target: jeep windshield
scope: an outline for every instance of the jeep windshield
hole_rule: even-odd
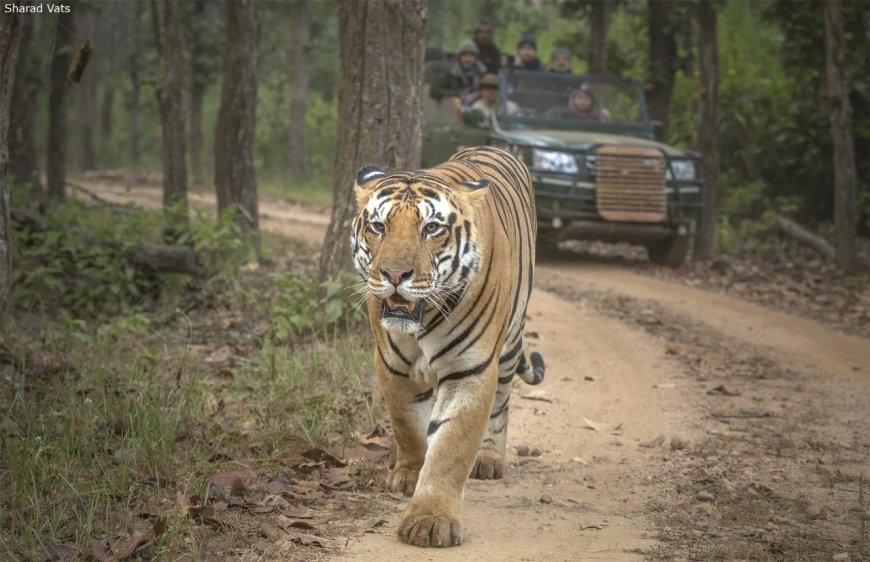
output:
[[[642,90],[637,82],[631,80],[564,74],[513,70],[501,72],[501,90],[503,94],[498,113],[499,125],[505,128],[542,128],[596,130],[606,131],[616,129],[645,136],[650,125],[646,114]]]

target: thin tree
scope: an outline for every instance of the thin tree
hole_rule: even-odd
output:
[[[214,81],[215,74],[220,70],[220,58],[219,44],[221,36],[214,15],[216,5],[205,0],[195,0],[189,4],[190,8],[184,27],[185,39],[189,48],[190,68],[190,85],[189,108],[190,120],[188,137],[189,141],[191,172],[194,183],[206,180],[206,172],[203,157],[204,141],[202,119],[204,102],[208,88]]]
[[[586,47],[586,55],[587,69],[590,74],[604,74],[606,70],[606,40],[615,0],[595,0],[590,3],[588,9],[589,34]]]
[[[20,185],[26,186],[34,195],[41,196],[42,189],[39,171],[38,154],[36,139],[36,116],[38,95],[42,88],[39,65],[31,47],[34,36],[35,19],[36,14],[18,14],[22,28],[18,61],[15,73],[16,77],[11,105],[16,110],[10,112],[9,151],[9,170],[11,179]]]
[[[81,171],[92,170],[96,168],[96,152],[94,144],[94,134],[95,110],[98,80],[96,74],[98,68],[94,65],[90,65],[84,73],[81,80],[75,90],[75,109],[74,122],[78,164],[77,168]],[[96,15],[94,6],[81,5],[84,9],[78,11],[81,18],[81,24],[78,29],[85,38],[93,42],[96,29]]]
[[[238,0],[225,3],[225,32],[224,73],[219,111],[215,132],[215,182],[219,213],[232,212],[234,219],[244,231],[252,234],[253,242],[257,242],[258,218],[257,189],[254,162],[255,125],[257,90],[257,12],[254,0]]]
[[[337,147],[333,192],[334,196],[332,215],[321,256],[320,275],[322,279],[333,278],[343,271],[351,271],[349,240],[350,223],[357,210],[352,186],[356,171],[364,164],[377,164],[386,170],[415,169],[420,162],[422,114],[421,101],[427,8],[426,0],[342,0],[339,5],[339,33],[340,69]]]
[[[696,148],[704,155],[704,192],[702,196],[705,203],[704,214],[695,241],[693,256],[695,260],[704,261],[712,259],[715,249],[715,230],[718,219],[717,201],[720,160],[718,141],[717,120],[718,80],[717,21],[715,0],[699,0],[696,15],[698,27],[698,47],[700,82],[699,95],[699,110]]]
[[[182,47],[178,3],[174,0],[152,0],[151,6],[154,35],[160,61],[156,92],[162,125],[163,201],[164,208],[170,227],[170,236],[175,235],[173,231],[188,221],[187,185],[187,172],[182,90],[183,81],[182,64]]]
[[[856,192],[857,176],[852,131],[852,112],[848,92],[844,59],[844,39],[841,0],[829,0],[823,3],[825,35],[825,60],[828,104],[833,144],[834,172],[834,210],[836,261],[838,268],[848,273],[857,270],[857,217]]]
[[[309,59],[311,47],[310,35],[309,0],[297,0],[294,5],[293,64],[292,97],[290,109],[289,147],[288,154],[289,174],[293,177],[303,177],[307,175],[306,160],[306,123],[307,103],[309,87]]]
[[[130,82],[130,92],[127,100],[128,118],[128,127],[130,139],[130,160],[134,166],[139,164],[141,158],[140,143],[141,136],[140,123],[140,103],[142,56],[142,33],[141,29],[145,6],[144,2],[139,1],[132,4],[133,10],[130,25],[131,44],[129,56],[127,63],[128,75]]]
[[[57,17],[53,56],[51,61],[49,81],[49,104],[48,143],[46,155],[46,167],[47,195],[54,200],[63,200],[65,196],[67,114],[65,101],[67,86],[67,74],[73,49],[72,43],[74,22],[73,9],[66,13],[60,13]]]
[[[672,0],[648,0],[648,18],[649,58],[646,88],[645,92],[648,110],[651,118],[666,124],[668,112],[673,91],[677,61],[677,46],[675,36],[675,13],[676,3]]]
[[[106,165],[106,155],[109,151],[109,147],[113,146],[112,141],[112,123],[115,88],[116,66],[116,57],[115,53],[118,43],[119,13],[117,0],[108,0],[109,9],[107,18],[108,26],[106,30],[105,76],[103,82],[103,89],[100,112],[100,144],[102,155],[101,164]]]
[[[5,0],[2,3],[3,17],[0,21],[0,326],[4,325],[6,308],[8,301],[11,277],[10,190],[8,173],[9,163],[8,138],[10,119],[10,110],[13,92],[22,31],[22,23],[19,14],[5,12],[5,7],[12,2]]]

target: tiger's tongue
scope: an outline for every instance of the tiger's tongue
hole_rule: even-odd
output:
[[[386,299],[386,304],[390,310],[394,310],[400,307],[404,309],[409,312],[413,312],[415,310],[416,304],[415,302],[408,301],[398,294],[394,294]]]

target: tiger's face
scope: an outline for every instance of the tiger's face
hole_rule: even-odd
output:
[[[422,330],[425,308],[443,309],[449,296],[469,282],[478,271],[481,253],[474,222],[474,205],[486,190],[486,181],[451,186],[439,178],[422,173],[386,175],[381,169],[369,166],[359,172],[355,189],[359,209],[351,232],[351,246],[355,268],[365,283],[367,292],[381,303],[381,325],[387,330],[416,334]]]

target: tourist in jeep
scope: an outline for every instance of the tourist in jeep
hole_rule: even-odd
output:
[[[549,71],[553,72],[567,74],[572,74],[571,61],[571,54],[569,50],[565,48],[557,48],[552,51]]]
[[[545,69],[537,56],[537,45],[534,37],[530,35],[524,35],[518,43],[517,48],[517,53],[514,68],[522,70],[540,71]]]
[[[501,66],[501,53],[497,46],[493,43],[493,30],[492,25],[488,22],[481,22],[476,27],[474,33],[474,42],[478,48],[478,59],[486,68],[486,73],[498,74]]]
[[[451,99],[455,105],[465,108],[469,107],[479,98],[479,80],[485,72],[485,67],[478,59],[478,46],[471,40],[464,40],[459,44],[455,61],[446,73],[437,81],[433,85],[430,91],[431,97],[437,100]]]
[[[493,114],[497,111],[499,103],[499,90],[500,86],[498,77],[494,74],[485,74],[480,81],[480,98],[471,106],[471,110],[481,111],[486,121],[490,121]],[[508,100],[505,108],[507,115],[513,115],[517,113],[518,107],[515,102]]]

